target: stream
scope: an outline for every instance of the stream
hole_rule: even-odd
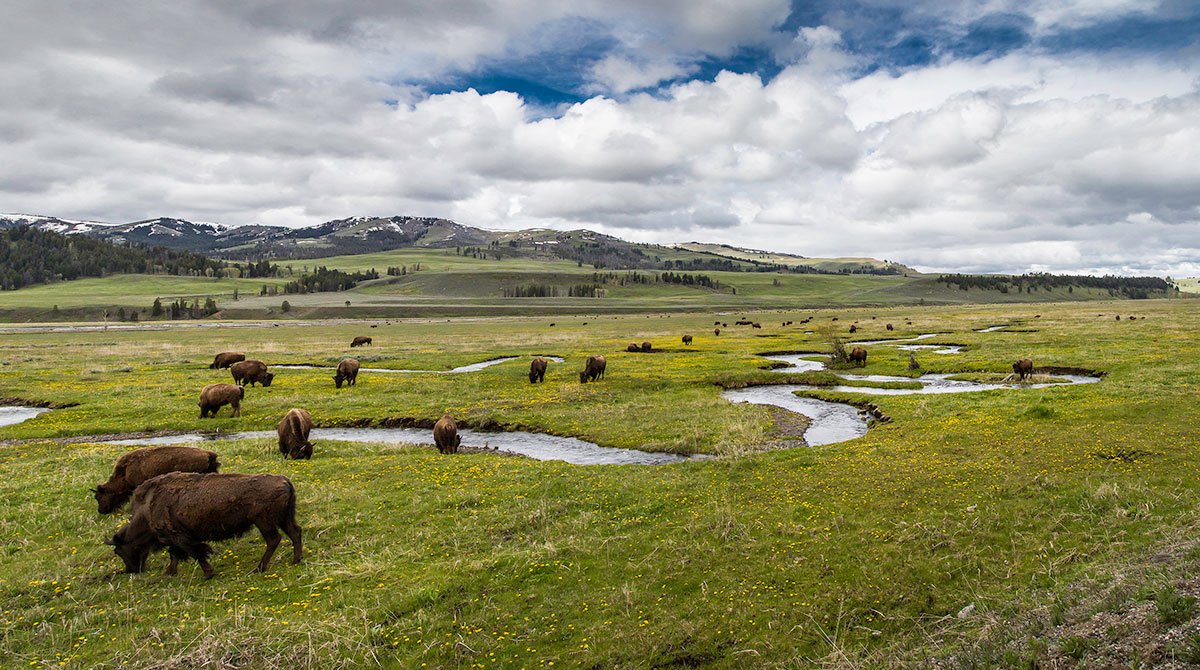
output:
[[[473,372],[495,365],[520,358],[519,356],[508,356],[446,370],[427,370],[359,367],[359,372],[392,373],[422,373],[445,374],[455,374]],[[269,368],[284,369],[336,370],[336,366],[327,367],[323,366],[281,364],[269,365]],[[564,358],[553,356],[541,356],[547,360],[556,363],[564,363]]]

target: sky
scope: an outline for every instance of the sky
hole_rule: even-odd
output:
[[[487,229],[586,228],[641,242],[712,242],[813,256],[871,256],[929,271],[1200,275],[1200,3],[1193,0],[460,0],[171,0],[0,0],[0,211],[119,223],[165,216],[205,222],[302,226],[353,216],[436,216]]]

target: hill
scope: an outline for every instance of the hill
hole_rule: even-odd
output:
[[[783,253],[735,247],[728,245],[690,242],[671,245],[675,248],[764,265],[774,265],[804,269],[816,273],[908,275],[913,276],[920,274],[916,270],[895,262],[861,257],[827,258],[813,258]]]

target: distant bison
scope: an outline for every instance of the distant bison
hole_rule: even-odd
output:
[[[856,333],[858,329],[856,325],[851,325],[849,328],[849,332],[852,333]]]
[[[721,322],[719,321],[715,321],[714,324],[714,326],[720,326],[721,324]]]
[[[232,409],[231,417],[240,417],[240,402],[244,397],[244,387],[233,384],[219,383],[206,385],[201,391],[199,405],[201,411],[200,418],[204,418],[210,414],[215,418],[217,412],[222,406],[229,404]]]
[[[297,460],[302,459],[310,459],[313,452],[313,445],[309,439],[309,435],[313,425],[311,414],[305,409],[293,408],[288,411],[277,426],[280,452],[289,458]]]
[[[863,347],[857,346],[853,348],[848,357],[850,361],[859,364],[860,366],[864,366],[867,358],[867,352]]]
[[[604,376],[606,365],[606,360],[604,356],[591,356],[586,360],[584,369],[580,373],[580,383],[586,383],[589,381],[594,381]]]
[[[341,388],[343,381],[348,385],[356,385],[356,378],[360,367],[359,360],[351,358],[346,358],[341,361],[338,366],[334,378],[336,388]]]
[[[891,323],[887,323],[889,324],[886,324],[886,330],[891,331],[895,330],[894,329],[893,325]]]
[[[257,382],[265,387],[270,387],[275,374],[267,372],[267,366],[259,360],[251,359],[235,363],[229,368],[235,383],[245,386],[248,382],[252,386]]]
[[[219,468],[218,456],[215,452],[188,446],[173,445],[139,448],[123,455],[117,460],[108,481],[92,489],[98,504],[98,513],[111,514],[128,500],[138,485],[156,476],[170,472],[195,472],[200,473],[217,472]]]
[[[445,414],[435,425],[433,431],[435,444],[440,453],[447,454],[456,453],[461,443],[461,436],[458,435],[456,422],[449,414]]]
[[[762,327],[760,323],[755,322],[751,324],[751,327],[757,329],[761,329]]]
[[[636,343],[629,343],[626,350],[628,352],[640,352],[640,346]]]
[[[1019,380],[1023,381],[1032,374],[1033,366],[1031,359],[1027,358],[1023,358],[1015,362],[1014,362],[1012,366],[1014,374],[1018,375]]]
[[[530,362],[529,379],[530,383],[544,382],[544,378],[548,364],[546,360],[540,357],[536,357]]]
[[[651,342],[645,341],[641,344],[640,351],[643,352],[648,352],[652,351],[652,347]]]
[[[720,328],[715,328],[714,330],[714,334],[715,336],[719,336],[721,331]]]
[[[691,345],[693,340],[693,336],[689,334],[690,335],[683,335],[681,339],[684,345]]]
[[[303,556],[301,530],[295,520],[295,489],[287,477],[272,474],[176,473],[160,475],[142,484],[134,491],[131,520],[104,543],[113,546],[116,554],[124,561],[126,573],[144,572],[149,553],[165,546],[170,551],[170,562],[164,574],[176,574],[179,559],[193,558],[198,562],[207,579],[216,574],[207,559],[212,549],[204,542],[228,539],[242,535],[253,526],[259,528],[267,547],[256,569],[264,573],[281,539],[278,530],[282,529],[290,538],[293,548],[293,564],[299,563]]]
[[[246,357],[244,353],[236,352],[224,352],[216,355],[212,364],[210,364],[209,369],[220,369],[227,368],[234,363],[245,360]]]
[[[368,336],[356,336],[352,341],[350,345],[352,348],[372,344],[372,338]]]

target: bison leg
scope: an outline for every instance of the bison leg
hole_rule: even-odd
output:
[[[232,403],[231,406],[233,410],[231,417],[241,417],[240,407],[240,403]],[[215,417],[215,411],[214,414]]]
[[[303,556],[301,528],[293,518],[287,518],[282,526],[283,529],[287,534],[293,546],[293,557],[292,564],[297,564],[301,562]]]
[[[178,566],[180,559],[186,559],[189,555],[184,551],[175,547],[169,547],[170,561],[167,567],[163,573],[163,575],[175,575],[177,572]]]
[[[273,555],[281,541],[281,537],[274,525],[266,526],[261,523],[257,525],[267,545],[267,547],[256,570],[258,572],[265,572]]]

